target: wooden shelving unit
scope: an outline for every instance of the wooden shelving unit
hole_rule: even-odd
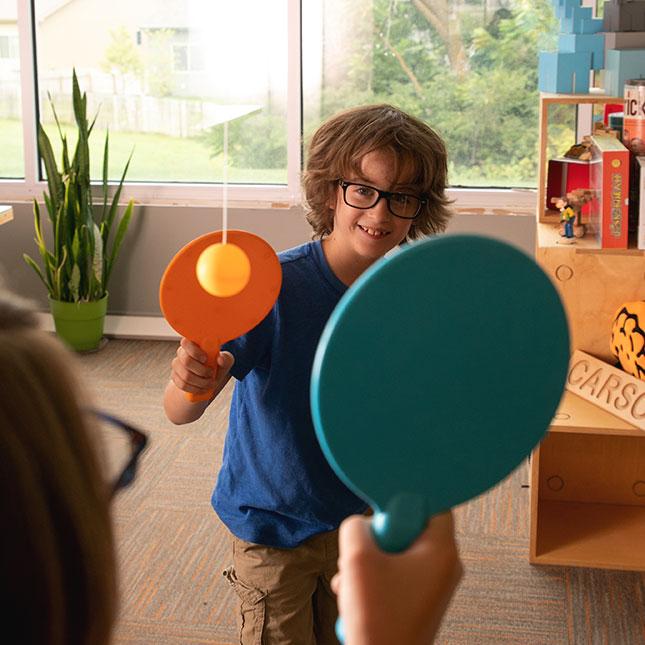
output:
[[[575,566],[645,571],[645,433],[571,393],[566,392],[546,438],[533,454],[531,462],[531,515],[530,562],[536,564]]]
[[[572,350],[580,349],[610,363],[614,360],[609,348],[609,342],[612,320],[619,306],[626,302],[645,298],[645,253],[636,249],[618,250],[601,250],[591,236],[576,240],[575,245],[558,244],[559,237],[556,224],[538,222],[536,234],[536,259],[555,284],[565,305],[569,321]]]
[[[530,563],[558,565],[645,571],[645,433],[573,394],[566,392],[545,439],[533,453],[531,464]],[[558,289],[567,311],[573,349],[580,349],[610,363],[615,362],[609,350],[611,322],[618,307],[626,301],[645,299],[645,253],[636,249],[616,250],[600,250],[593,237],[578,239],[574,245],[560,245],[557,229],[558,217],[545,210],[547,157],[548,107],[554,104],[599,104],[621,102],[617,97],[542,94],[540,98],[540,153],[538,171],[536,258]]]
[[[537,211],[538,222],[553,223],[558,223],[559,219],[558,214],[547,209],[545,205],[546,195],[547,156],[549,109],[553,105],[571,105],[575,107],[579,105],[602,105],[614,103],[623,103],[623,99],[619,97],[610,97],[602,94],[572,95],[540,93],[539,122],[538,178]]]

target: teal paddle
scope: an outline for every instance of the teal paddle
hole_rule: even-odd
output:
[[[542,438],[554,414],[562,394],[569,357],[569,339],[566,318],[559,296],[547,276],[532,259],[510,245],[487,238],[461,235],[440,237],[410,245],[370,267],[343,296],[324,329],[315,357],[311,380],[311,409],[316,433],[324,454],[341,480],[374,508],[373,535],[382,550],[394,552],[405,550],[423,530],[429,518],[487,490],[508,475]]]

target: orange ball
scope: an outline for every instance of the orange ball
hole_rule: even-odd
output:
[[[207,247],[201,254],[196,265],[196,271],[197,279],[202,288],[210,294],[219,297],[231,297],[241,292],[249,282],[251,270],[250,260],[246,254],[239,246],[229,243],[217,243]]]

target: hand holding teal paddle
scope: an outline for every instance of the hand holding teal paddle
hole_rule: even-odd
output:
[[[409,245],[390,258],[382,259],[362,275],[340,301],[320,338],[311,380],[311,408],[316,433],[326,458],[343,482],[371,505],[375,512],[372,525],[374,537],[383,551],[402,552],[419,536],[430,517],[480,494],[506,477],[530,452],[544,435],[561,398],[569,357],[569,337],[565,313],[556,290],[539,266],[521,251],[493,239],[471,236],[447,236]]]

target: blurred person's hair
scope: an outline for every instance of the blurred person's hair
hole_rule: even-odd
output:
[[[89,431],[87,416],[81,408],[82,390],[75,377],[74,358],[58,341],[37,328],[36,319],[24,302],[0,289],[0,474],[2,538],[1,558],[4,631],[21,644],[58,645],[103,645],[109,642],[116,611],[116,568],[112,528],[109,510],[109,488],[103,481],[101,465]]]

